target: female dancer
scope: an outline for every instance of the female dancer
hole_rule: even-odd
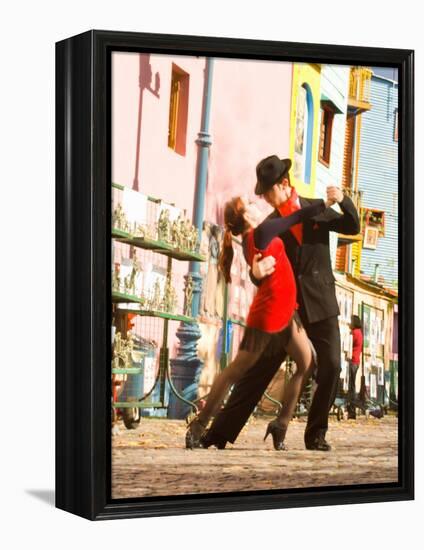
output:
[[[276,419],[268,424],[265,436],[272,435],[275,450],[285,450],[284,439],[305,379],[310,373],[314,363],[311,344],[296,312],[296,284],[292,268],[285,251],[284,244],[278,236],[295,225],[322,212],[327,205],[323,201],[299,210],[289,216],[261,221],[263,215],[254,203],[237,196],[227,203],[224,210],[225,233],[223,247],[219,264],[227,283],[231,282],[230,271],[233,257],[232,236],[242,235],[243,252],[247,263],[252,266],[254,254],[261,253],[263,257],[271,255],[276,259],[275,271],[262,282],[249,310],[245,332],[236,357],[215,379],[204,407],[189,425],[186,434],[186,448],[215,446],[219,448],[225,447],[225,443],[209,440],[205,431],[209,421],[218,411],[229,390],[261,356],[271,356],[284,350],[294,359],[297,369],[285,389],[283,405]]]

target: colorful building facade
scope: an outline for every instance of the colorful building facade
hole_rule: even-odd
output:
[[[199,274],[202,281],[202,294],[197,312],[199,333],[190,345],[190,352],[198,355],[202,367],[195,372],[188,366],[176,384],[189,400],[206,394],[221,365],[224,350],[229,360],[236,351],[243,332],[243,325],[254,290],[239,246],[235,245],[236,253],[232,272],[233,284],[226,290],[217,268],[224,204],[231,196],[252,195],[256,180],[255,167],[259,160],[271,154],[293,158],[291,178],[300,195],[311,197],[324,197],[327,185],[342,183],[359,207],[360,189],[370,208],[374,200],[373,190],[368,191],[368,170],[373,119],[362,121],[370,107],[366,84],[371,73],[364,68],[224,59],[214,59],[210,79],[208,136],[202,135],[201,130],[205,106],[204,81],[208,67],[205,58],[167,56],[131,53],[115,53],[112,59],[112,182],[147,197],[158,199],[182,212],[189,220],[199,216],[204,220],[201,247],[206,262],[201,263]],[[334,264],[337,259],[340,271],[359,275],[361,264],[362,235],[352,238],[334,234],[331,238]],[[162,323],[143,317],[133,318],[134,332],[158,343],[162,337]],[[184,305],[185,278],[191,268],[188,261],[174,262],[172,274],[180,310]],[[181,324],[170,320],[167,342],[171,362],[181,355]],[[196,194],[200,144],[207,139],[206,183],[201,202]],[[114,263],[129,264],[138,253],[127,244],[117,243],[114,247]],[[150,253],[139,260],[151,269],[156,257]],[[171,413],[180,417],[188,407],[179,407]],[[166,273],[166,261],[155,267],[156,271]],[[152,352],[151,368],[159,361],[159,345],[154,360]],[[361,124],[369,136],[362,145]],[[271,209],[261,200],[260,206],[266,211]],[[380,90],[379,80],[374,89]],[[200,203],[202,212],[196,212]]]
[[[361,194],[363,226],[363,242],[360,272],[387,287],[397,289],[398,281],[398,91],[398,85],[396,81],[373,75],[371,82],[371,97],[372,109],[362,116],[362,126],[358,172],[358,187]]]
[[[363,374],[368,395],[386,405],[393,406],[397,399],[397,291],[397,252],[398,242],[397,219],[397,130],[396,126],[397,106],[397,87],[393,82],[375,75],[369,67],[351,67],[350,73],[343,170],[343,188],[355,202],[361,215],[361,234],[354,236],[339,235],[336,259],[337,279],[337,291],[341,312],[339,320],[342,338],[342,377],[346,386],[348,378],[347,362],[349,355],[349,320],[352,313],[358,315],[362,320],[365,334],[361,368]],[[357,390],[361,381],[357,378]]]
[[[342,182],[346,124],[347,116],[348,89],[350,68],[336,65],[323,65],[321,70],[320,93],[320,107],[319,128],[315,194],[316,197],[325,198],[327,186],[332,185],[341,186]],[[333,268],[335,264],[338,236],[333,231],[330,235],[330,252]],[[340,211],[339,207],[335,206],[336,210]]]
[[[342,179],[342,189],[351,197],[359,212],[361,211],[361,197],[358,186],[359,167],[362,121],[362,116],[372,108],[370,101],[370,88],[372,72],[368,67],[350,67],[347,101],[347,112],[345,128]],[[357,236],[338,235],[337,250],[333,266],[337,271],[350,273],[358,277],[360,276],[360,265],[362,246],[362,231]]]
[[[323,65],[321,72],[320,91],[319,133],[315,193],[315,197],[325,197],[326,187],[330,185],[341,186],[344,155],[344,145],[347,110],[348,88],[350,68],[336,65]]]

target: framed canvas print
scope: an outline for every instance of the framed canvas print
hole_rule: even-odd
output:
[[[413,499],[413,51],[405,50],[99,31],[89,31],[56,44],[56,229],[57,233],[56,430],[56,506],[89,519],[102,519]]]

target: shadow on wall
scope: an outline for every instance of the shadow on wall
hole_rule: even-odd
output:
[[[151,93],[159,99],[160,95],[160,75],[157,71],[154,77],[154,86],[152,86],[153,74],[150,62],[150,54],[139,54],[139,105],[138,112],[137,135],[136,144],[135,167],[133,185],[134,190],[139,191],[139,183],[138,176],[139,172],[140,154],[141,130],[143,103],[143,98],[145,90]]]

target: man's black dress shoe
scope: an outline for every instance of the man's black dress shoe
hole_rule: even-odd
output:
[[[201,449],[202,448],[208,449],[211,446],[215,446],[217,449],[222,450],[226,448],[227,440],[218,435],[212,436],[208,431],[202,435],[199,440]]]
[[[305,442],[305,446],[307,450],[325,451],[329,451],[331,450],[331,446],[325,439],[324,435],[320,435],[315,438],[315,439],[311,441]]]

